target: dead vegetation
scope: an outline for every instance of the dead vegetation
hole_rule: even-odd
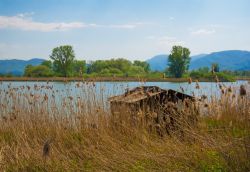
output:
[[[147,114],[139,110],[132,123],[125,110],[120,112],[118,116],[111,115],[107,103],[102,98],[104,93],[96,95],[94,83],[78,83],[74,86],[81,91],[80,95],[69,95],[62,97],[57,97],[55,93],[67,90],[60,90],[49,83],[42,85],[12,87],[10,84],[7,89],[0,89],[0,171],[250,171],[250,99],[247,85],[238,89],[221,87],[221,98],[216,97],[203,98],[199,105],[202,116],[197,116],[195,108],[190,105],[180,104],[181,109],[176,109],[176,103],[169,103],[159,108],[158,112]],[[158,120],[159,126],[149,128],[151,120]],[[196,125],[186,122],[194,120]],[[176,121],[171,124],[171,120]]]

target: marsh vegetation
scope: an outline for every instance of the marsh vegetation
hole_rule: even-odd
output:
[[[52,83],[47,83],[27,85],[20,84],[16,86],[8,83],[6,88],[3,81],[0,85],[0,149],[0,171],[7,171],[177,171],[250,171],[250,107],[249,84],[238,87],[216,83],[218,90],[221,94],[217,95],[201,96],[202,100],[197,102],[200,112],[197,125],[187,125],[184,118],[178,123],[181,133],[176,130],[160,136],[155,129],[151,130],[143,123],[138,122],[134,126],[127,114],[126,109],[115,117],[111,115],[108,103],[104,97],[108,95],[103,86],[96,92],[96,82],[78,82],[70,83],[82,94],[67,94],[67,82],[64,89],[54,88]],[[194,116],[193,112],[191,107],[181,110],[182,116]],[[124,90],[124,86],[118,84],[113,90]],[[143,114],[138,114],[137,121],[144,121]],[[200,88],[199,82],[195,83],[189,83],[194,84],[198,92]],[[61,97],[58,97],[58,92],[63,93]]]

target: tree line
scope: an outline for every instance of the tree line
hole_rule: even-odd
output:
[[[188,48],[180,46],[173,46],[170,54],[168,60],[168,67],[166,66],[165,72],[154,72],[150,70],[150,66],[147,62],[143,61],[136,60],[132,62],[126,59],[120,58],[116,59],[104,60],[99,60],[93,61],[88,64],[87,65],[85,60],[77,60],[72,46],[68,45],[63,45],[65,46],[60,46],[53,49],[49,60],[44,61],[41,65],[36,66],[28,65],[25,69],[24,76],[33,77],[50,77],[54,76],[63,77],[73,77],[96,76],[108,76],[131,77],[137,77],[137,76],[154,78],[165,77],[165,76],[170,77],[178,78],[185,77],[190,77],[198,79],[201,78],[207,78],[212,79],[215,72],[221,78],[227,80],[232,80],[231,76],[238,73],[230,71],[224,71],[220,72],[218,64],[212,64],[211,68],[206,67],[198,69],[199,70],[188,71],[191,58],[190,57],[190,51]]]
[[[87,74],[89,75],[98,76],[131,76],[144,75],[150,72],[150,68],[148,63],[143,61],[136,60],[132,62],[126,59],[121,58],[108,60],[100,60],[94,61],[87,65],[85,60],[78,60],[75,58],[75,54],[72,46],[68,45],[60,46],[53,49],[50,56],[50,60],[44,61],[41,65],[35,66],[29,65],[25,67],[24,76],[33,77],[50,77],[54,76],[63,77],[81,77]]]

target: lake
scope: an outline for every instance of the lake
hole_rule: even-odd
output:
[[[57,103],[59,103],[66,97],[70,97],[73,99],[80,97],[90,101],[93,100],[97,101],[106,102],[108,97],[124,93],[127,88],[132,88],[143,85],[148,86],[157,86],[164,89],[171,89],[175,90],[199,97],[202,95],[211,96],[220,96],[219,84],[214,82],[199,82],[200,89],[196,89],[196,83],[194,82],[190,84],[186,82],[144,82],[97,82],[70,82],[66,83],[62,82],[27,82],[3,81],[0,85],[0,91],[1,97],[7,91],[11,89],[15,90],[19,93],[31,94],[38,95],[46,95],[55,97]],[[220,84],[226,87],[238,88],[241,84],[245,84],[248,82],[240,80],[235,82],[224,82]],[[4,100],[0,98],[1,102]]]

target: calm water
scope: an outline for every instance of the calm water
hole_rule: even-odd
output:
[[[53,95],[59,102],[64,97],[68,97],[70,96],[74,98],[79,97],[87,99],[99,99],[102,101],[106,101],[108,97],[124,93],[125,89],[132,88],[143,85],[148,86],[158,86],[165,89],[171,89],[186,93],[186,94],[193,95],[200,97],[201,95],[212,96],[210,95],[216,96],[220,95],[219,87],[217,83],[211,82],[199,82],[200,89],[195,89],[196,83],[189,84],[186,82],[181,82],[177,83],[171,82],[148,82],[144,83],[138,82],[97,82],[93,83],[73,82],[66,83],[60,82],[48,82],[50,83],[44,82],[2,82],[0,85],[0,91],[7,91],[11,88],[19,88],[23,87],[25,89],[19,89],[16,91],[23,93],[41,94]],[[237,88],[242,84],[246,84],[248,81],[238,81],[234,82],[225,82],[220,84],[226,86],[230,86],[233,88]],[[30,89],[26,88],[30,87]]]

